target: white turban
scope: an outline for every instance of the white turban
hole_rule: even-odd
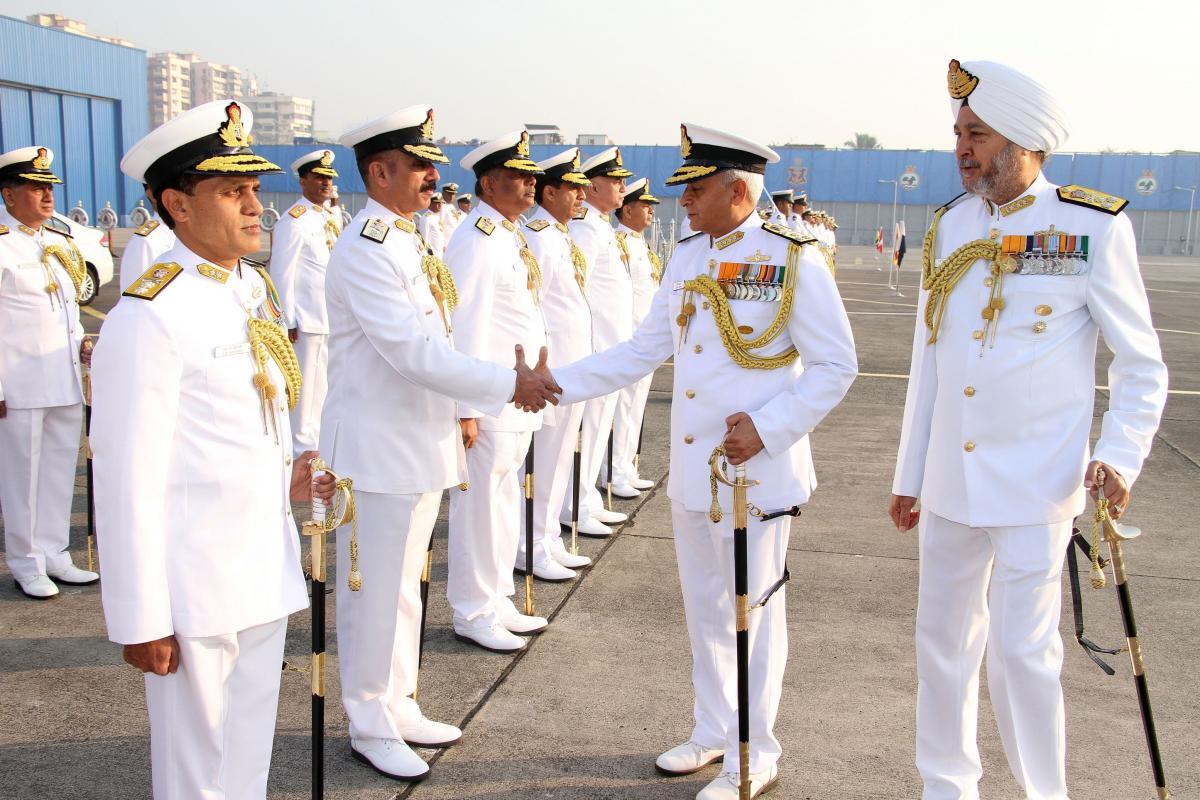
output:
[[[952,101],[952,112],[956,118],[964,100],[980,119],[1009,140],[1028,150],[1051,153],[1066,141],[1068,132],[1063,111],[1045,87],[1018,71],[1000,63],[985,61],[962,62],[950,61],[949,85]]]

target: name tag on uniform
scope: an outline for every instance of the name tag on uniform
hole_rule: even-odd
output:
[[[247,354],[251,353],[251,346],[248,342],[236,345],[225,345],[214,348],[214,357],[221,358]]]

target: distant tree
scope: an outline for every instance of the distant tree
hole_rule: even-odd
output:
[[[881,149],[881,145],[875,137],[867,133],[855,132],[853,140],[847,140],[843,146],[850,149],[867,150]]]

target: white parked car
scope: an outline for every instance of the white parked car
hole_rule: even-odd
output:
[[[82,225],[56,212],[45,224],[53,229],[71,236],[84,258],[87,268],[87,273],[80,289],[79,305],[88,305],[93,301],[100,287],[112,280],[114,276],[114,264],[109,245],[109,233],[98,229]]]

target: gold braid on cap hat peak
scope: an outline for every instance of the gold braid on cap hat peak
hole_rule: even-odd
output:
[[[952,59],[949,64],[948,79],[948,89],[952,99],[964,99],[970,95],[978,85],[979,79],[971,73],[963,68],[957,59]]]
[[[743,368],[770,370],[788,366],[798,359],[798,352],[794,346],[782,353],[772,356],[758,356],[749,351],[763,348],[775,340],[785,328],[790,318],[793,305],[798,270],[800,269],[801,245],[790,244],[787,252],[786,271],[780,305],[775,317],[763,333],[753,339],[744,339],[739,331],[727,297],[721,285],[709,275],[701,275],[684,283],[684,308],[691,306],[694,311],[691,295],[697,293],[705,297],[710,304],[715,324],[725,347],[731,359]],[[689,312],[685,311],[680,317],[685,317]]]

